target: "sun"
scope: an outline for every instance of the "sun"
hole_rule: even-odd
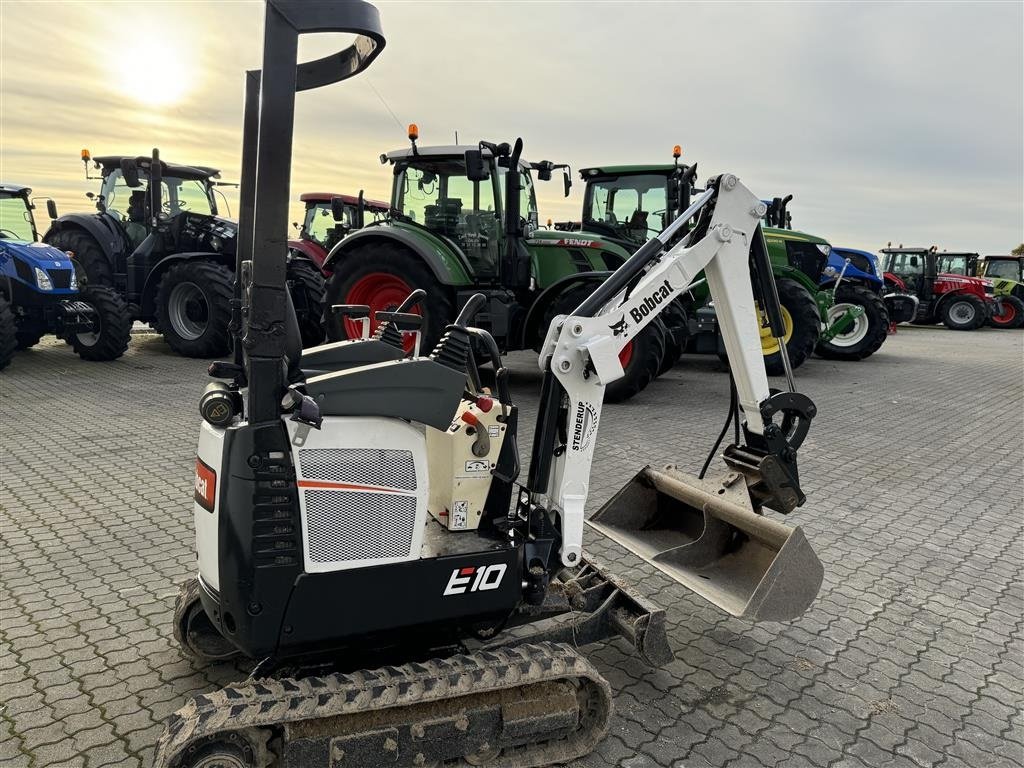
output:
[[[179,103],[191,89],[194,83],[193,51],[177,37],[174,41],[163,39],[153,39],[147,37],[129,41],[111,61],[113,79],[121,93],[141,104],[152,107],[166,107]]]

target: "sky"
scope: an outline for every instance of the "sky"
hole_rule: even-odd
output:
[[[1024,3],[456,2],[379,2],[387,47],[368,72],[352,80],[298,95],[291,189],[294,221],[301,217],[298,196],[303,191],[359,192],[387,200],[391,173],[378,162],[380,153],[406,146],[406,124],[419,124],[421,145],[475,142],[524,140],[527,158],[569,162],[574,169],[599,164],[670,162],[672,145],[682,145],[684,162],[698,162],[701,178],[729,170],[763,199],[791,193],[794,225],[839,245],[875,250],[889,242],[1002,254],[1024,240]],[[224,180],[239,180],[243,70],[260,66],[262,13],[261,2],[59,2],[0,0],[0,177],[55,199],[62,213],[92,209],[84,194],[99,187],[85,178],[79,153],[144,155],[157,146],[164,160],[220,167]],[[537,187],[541,221],[580,218],[583,185],[578,180],[567,199],[557,179]],[[301,58],[316,58],[344,46],[341,40],[320,37],[300,45]]]

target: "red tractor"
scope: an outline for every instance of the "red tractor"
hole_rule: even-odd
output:
[[[992,282],[986,279],[937,271],[940,255],[935,248],[905,248],[901,246],[882,249],[886,290],[905,292],[917,297],[919,301],[916,314],[911,323],[922,325],[932,325],[940,322],[953,330],[974,330],[985,324],[997,310]]]
[[[365,199],[361,193],[357,196],[318,192],[301,194],[300,199],[305,205],[303,224],[293,223],[294,227],[299,230],[299,238],[288,242],[289,249],[310,258],[321,270],[329,251],[349,233],[364,226],[367,214],[371,215],[374,222],[388,213],[389,203]],[[330,276],[330,270],[323,270],[325,276]]]

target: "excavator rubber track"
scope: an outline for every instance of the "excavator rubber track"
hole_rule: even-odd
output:
[[[567,644],[537,643],[451,656],[446,658],[342,674],[249,681],[195,697],[171,716],[156,749],[154,768],[190,768],[219,764],[236,768],[367,768],[375,767],[484,766],[491,768],[528,768],[565,763],[589,754],[607,733],[612,708],[611,687],[590,662]]]

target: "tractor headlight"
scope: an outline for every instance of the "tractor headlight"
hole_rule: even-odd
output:
[[[831,250],[831,246],[827,244],[816,244],[817,249],[826,256],[830,255]]]
[[[38,267],[34,268],[35,279],[40,290],[45,291],[53,291],[53,284],[49,276],[45,271]]]

